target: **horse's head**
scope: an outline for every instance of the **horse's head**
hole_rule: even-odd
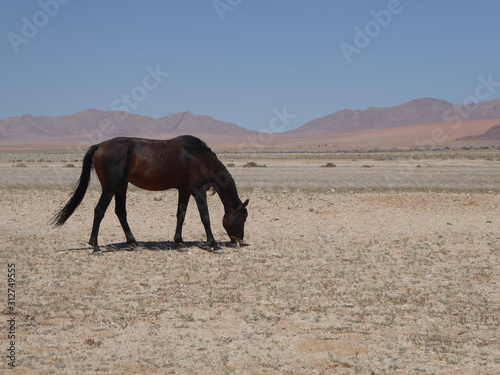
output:
[[[244,227],[248,214],[248,213],[246,208],[249,202],[248,198],[245,202],[240,204],[237,208],[232,210],[228,210],[225,214],[223,220],[223,225],[225,229],[233,244],[240,245],[244,238]]]

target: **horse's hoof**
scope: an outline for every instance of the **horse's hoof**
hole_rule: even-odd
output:
[[[223,254],[224,252],[219,244],[215,243],[211,244],[208,244],[208,246],[206,248],[207,251],[212,252],[215,254]]]
[[[133,242],[127,242],[128,246],[129,245],[126,249],[126,251],[135,251],[140,250],[138,241],[137,243],[136,241]]]
[[[187,246],[182,242],[177,242],[175,248],[178,252],[188,252],[189,250]]]
[[[92,254],[93,255],[101,256],[104,255],[102,251],[103,250],[99,250],[97,251],[93,251]]]

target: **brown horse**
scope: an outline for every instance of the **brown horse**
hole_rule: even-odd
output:
[[[91,171],[94,166],[102,188],[102,192],[94,213],[93,225],[89,243],[94,248],[93,254],[101,255],[97,240],[100,224],[114,195],[115,199],[115,212],[125,233],[127,243],[137,244],[128,224],[126,209],[126,190],[129,182],[142,189],[158,191],[174,188],[178,190],[177,224],[174,239],[176,243],[182,244],[182,228],[190,196],[194,197],[205,229],[208,243],[213,250],[221,250],[211,231],[206,192],[212,187],[218,194],[223,204],[225,212],[223,219],[223,225],[232,243],[239,245],[244,237],[244,226],[247,216],[248,199],[243,203],[239,198],[234,180],[223,164],[205,143],[196,137],[184,135],[168,140],[156,140],[122,137],[111,139],[90,147],[84,157],[81,175],[76,188],[66,205],[52,219],[52,225],[59,226],[64,224],[82,201],[89,184]]]

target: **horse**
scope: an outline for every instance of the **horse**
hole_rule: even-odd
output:
[[[219,196],[224,208],[223,225],[232,243],[239,247],[244,238],[244,227],[248,214],[247,209],[248,199],[244,202],[239,198],[235,182],[227,169],[205,142],[193,136],[184,135],[166,140],[157,140],[141,138],[117,137],[91,146],[84,156],[81,174],[74,192],[66,204],[52,217],[51,224],[56,227],[62,226],[74,212],[82,201],[88,188],[92,169],[96,172],[102,188],[101,196],[94,210],[93,224],[89,243],[93,248],[93,254],[102,255],[98,242],[98,235],[100,224],[113,197],[115,198],[115,212],[124,231],[127,243],[138,245],[127,222],[126,197],[128,182],[145,190],[160,191],[174,188],[178,190],[177,223],[174,238],[175,243],[185,247],[182,235],[182,228],[190,196],[194,197],[206,234],[208,244],[212,251],[220,252],[221,248],[215,240],[211,230],[209,213],[207,203],[207,192],[211,187]]]

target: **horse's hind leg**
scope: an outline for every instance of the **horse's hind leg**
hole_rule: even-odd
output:
[[[123,183],[117,190],[115,194],[115,212],[119,220],[125,234],[127,243],[132,244],[138,244],[131,232],[129,225],[127,221],[126,202],[127,182]]]
[[[106,210],[109,205],[114,194],[113,192],[103,191],[100,198],[94,210],[94,217],[92,230],[90,239],[89,244],[93,246],[94,250],[93,249],[93,254],[102,255],[102,251],[99,248],[97,239],[99,230],[100,224],[104,216]]]

